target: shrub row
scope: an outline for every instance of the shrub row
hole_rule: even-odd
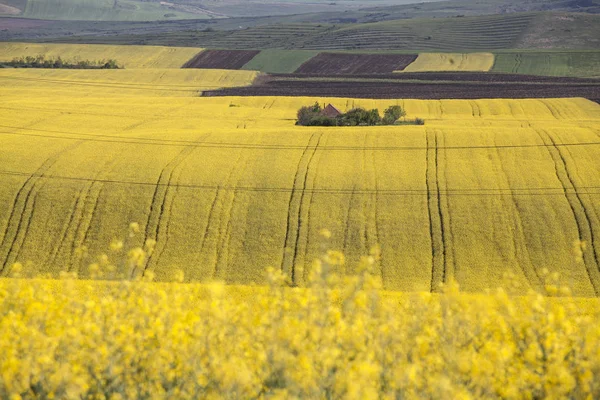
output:
[[[123,68],[118,65],[116,60],[112,59],[106,60],[80,60],[68,61],[64,60],[60,57],[53,59],[51,58],[47,59],[42,55],[37,56],[15,57],[11,62],[7,62],[0,64],[4,67],[23,68],[37,68],[60,69],[118,69]]]

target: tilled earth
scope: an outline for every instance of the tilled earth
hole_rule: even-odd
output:
[[[255,50],[250,51],[242,50],[206,50],[202,51],[186,63],[182,68],[222,69],[240,69],[257,55],[261,51]]]
[[[418,55],[414,54],[352,54],[330,53],[320,53],[300,66],[295,72],[299,74],[330,75],[380,74],[390,74],[395,71],[399,71],[403,70],[410,64],[415,61]]]
[[[268,76],[258,80],[253,86],[205,91],[202,96],[291,96],[373,98],[388,99],[397,98],[430,99],[527,98],[551,98],[582,97],[592,99],[600,99],[600,79],[562,78],[503,74],[469,73],[403,73],[383,76],[352,76],[351,81],[332,77],[297,75],[288,75]]]

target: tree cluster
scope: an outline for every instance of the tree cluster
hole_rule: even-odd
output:
[[[104,60],[82,60],[68,61],[64,60],[60,57],[53,59],[41,55],[33,57],[35,56],[16,57],[10,62],[2,63],[3,66],[17,68],[37,68],[60,69],[119,69],[121,68],[114,59]]]
[[[296,125],[305,126],[367,126],[390,125],[398,124],[400,119],[406,117],[406,112],[401,106],[397,105],[391,106],[386,109],[382,117],[378,109],[374,109],[368,110],[360,107],[352,109],[336,117],[331,117],[323,114],[323,109],[317,101],[314,105],[302,107],[298,110]],[[424,125],[424,121],[418,118],[413,121],[403,123],[410,124]]]

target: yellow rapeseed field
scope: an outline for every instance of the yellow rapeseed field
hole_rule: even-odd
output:
[[[401,72],[417,72],[440,71],[488,71],[494,66],[494,55],[491,53],[420,53],[417,59]]]
[[[199,48],[132,45],[124,46],[119,45],[59,44],[40,44],[30,43],[0,42],[0,62],[7,62],[19,57],[44,55],[47,59],[55,59],[59,57],[66,61],[83,60],[95,61],[112,59],[116,60],[119,66],[126,68],[179,68],[203,49]]]
[[[240,71],[209,69],[130,69],[96,70],[38,69],[8,69],[0,69],[0,92],[3,99],[18,96],[24,98],[38,98],[52,96],[55,102],[60,98],[67,99],[83,97],[126,97],[151,98],[160,96],[169,97],[189,97],[198,96],[202,90],[208,90],[225,87],[243,86],[251,84],[258,75],[256,71]]]
[[[437,291],[440,283],[456,279],[466,291],[478,291],[499,285],[506,271],[514,273],[524,292],[543,287],[542,270],[560,271],[576,296],[595,296],[600,289],[600,201],[600,145],[600,105],[583,99],[397,101],[317,99],[346,110],[358,105],[383,109],[397,102],[406,108],[409,118],[422,117],[426,126],[315,128],[293,126],[298,107],[315,102],[315,98],[200,98],[196,93],[203,87],[250,80],[256,75],[230,71],[6,71],[0,71],[0,266],[3,275],[14,261],[32,262],[37,272],[80,271],[90,260],[79,248],[97,255],[133,221],[139,221],[142,235],[128,241],[134,246],[147,239],[158,240],[157,250],[140,269],[153,272],[159,280],[168,279],[176,268],[184,268],[187,280],[221,279],[229,283],[264,283],[264,267],[279,268],[298,285],[309,278],[302,268],[324,249],[317,233],[326,226],[332,233],[331,248],[345,252],[350,267],[375,244],[383,249],[375,268],[386,290]]]

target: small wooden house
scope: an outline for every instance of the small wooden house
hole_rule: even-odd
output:
[[[324,116],[331,118],[335,118],[343,114],[342,113],[341,111],[340,111],[335,107],[331,104],[329,104],[322,110],[321,114]]]

